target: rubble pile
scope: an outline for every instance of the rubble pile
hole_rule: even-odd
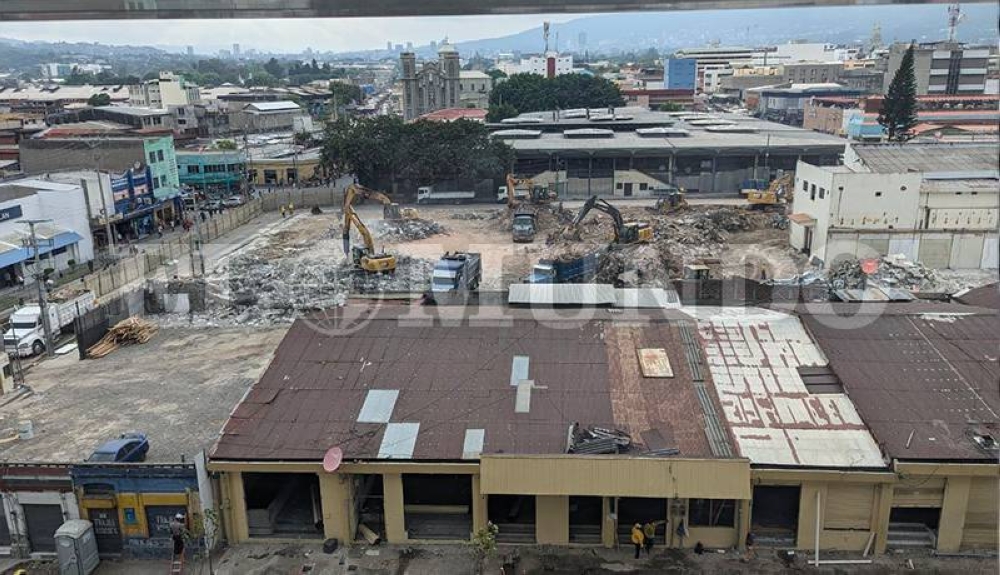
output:
[[[609,283],[623,288],[644,287],[654,287],[667,288],[671,277],[677,277],[681,263],[673,264],[670,252],[663,251],[655,244],[642,244],[627,246],[617,246],[609,250],[602,259],[595,281],[602,283]]]
[[[377,220],[372,223],[371,227],[374,234],[381,240],[393,242],[421,240],[436,235],[446,233],[446,229],[435,221],[416,218],[411,219],[387,220]]]
[[[963,289],[980,286],[990,281],[992,277],[988,272],[977,270],[964,274],[949,270],[937,270],[910,260],[903,253],[880,257],[878,271],[867,278],[870,285],[902,288],[916,292],[953,294]],[[865,275],[858,260],[847,260],[838,263],[827,272],[827,280],[833,289],[859,289],[865,284]]]
[[[502,211],[497,209],[481,211],[469,211],[455,212],[449,215],[449,218],[455,220],[493,220],[501,218]]]

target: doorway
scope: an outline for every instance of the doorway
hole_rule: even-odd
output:
[[[937,507],[892,507],[890,513],[889,527],[887,535],[887,547],[894,549],[920,549],[935,548],[937,543],[937,535],[940,519],[941,509]]]
[[[787,546],[794,546],[796,541],[801,490],[800,486],[758,486],[754,487],[752,504],[751,523],[751,529],[759,545]]]
[[[617,500],[617,510],[611,510],[617,513],[617,531],[619,543],[626,546],[631,545],[631,531],[634,524],[644,525],[648,522],[654,522],[656,526],[655,540],[662,545],[667,527],[667,498],[646,498],[622,497]]]
[[[245,499],[250,537],[319,538],[324,534],[319,493],[319,483],[317,474],[293,473],[243,473]]]
[[[450,475],[404,474],[402,478],[403,484],[404,515],[405,525],[410,539],[421,539],[466,540],[470,539],[472,524],[471,504],[472,500],[471,475]]]
[[[497,541],[501,543],[536,543],[535,523],[536,519],[536,512],[535,495],[489,495],[487,504],[489,520],[498,527]]]
[[[570,496],[569,501],[569,542],[581,544],[600,544],[603,518],[603,497]]]
[[[629,197],[633,196],[633,188],[634,184],[630,182],[626,182],[623,186],[623,194],[625,197]]]
[[[32,552],[45,553],[56,553],[55,534],[56,530],[61,526],[64,520],[61,506],[52,504],[22,504],[22,508],[26,529]]]

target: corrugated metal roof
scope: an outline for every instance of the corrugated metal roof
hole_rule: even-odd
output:
[[[211,457],[220,460],[320,460],[331,446],[340,446],[349,460],[406,457],[418,460],[462,460],[474,452],[489,453],[564,454],[570,424],[622,429],[633,435],[641,454],[643,432],[657,431],[667,447],[679,447],[682,456],[713,457],[701,408],[677,328],[679,313],[669,310],[635,310],[630,316],[568,317],[562,311],[539,309],[481,308],[473,318],[450,306],[373,308],[352,305],[328,312],[332,316],[343,314],[345,323],[363,319],[351,334],[321,328],[312,320],[298,320],[288,331],[268,369],[233,412]],[[358,421],[370,391],[399,391],[387,424]],[[675,375],[671,378],[642,378],[636,348],[664,348]],[[531,405],[526,413],[516,413],[517,386],[511,386],[511,369],[515,356],[530,357]],[[494,316],[504,319],[500,329]]]
[[[998,170],[1000,164],[995,143],[925,143],[909,142],[905,144],[856,144],[852,146],[859,159],[874,173],[943,172]]]
[[[649,309],[670,308],[677,309],[681,307],[680,299],[676,291],[659,288],[624,288],[615,290],[615,307],[633,309],[644,308]]]
[[[830,365],[855,403],[861,415],[889,457],[906,460],[996,460],[996,456],[982,450],[970,439],[982,423],[995,426],[1000,417],[1000,364],[997,352],[1000,347],[1000,318],[996,313],[972,307],[904,304],[912,312],[907,314],[864,316],[803,315],[803,321],[830,360]]]
[[[607,284],[510,284],[508,295],[508,302],[512,304],[545,305],[614,305],[617,301],[616,289],[612,286]]]
[[[252,108],[258,111],[264,112],[287,111],[301,110],[301,107],[293,101],[283,100],[284,101],[261,102],[255,102],[249,105],[248,108]]]

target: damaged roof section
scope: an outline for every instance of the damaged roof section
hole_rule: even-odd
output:
[[[903,460],[996,460],[1000,453],[996,448],[1000,435],[1000,316],[995,312],[969,306],[921,305],[908,305],[906,313],[886,313],[876,316],[847,318],[821,313],[804,313],[802,320],[830,359],[830,364],[879,443],[890,457]]]
[[[714,420],[707,419],[697,388],[709,375],[702,356],[689,350],[679,331],[684,324],[693,333],[693,321],[679,312],[585,313],[582,319],[563,317],[554,311],[502,309],[502,323],[472,318],[453,321],[447,307],[435,306],[414,311],[385,309],[356,315],[365,321],[343,333],[304,319],[293,324],[266,372],[234,411],[212,456],[219,460],[320,460],[329,448],[339,446],[347,459],[471,460],[487,454],[565,454],[573,448],[576,437],[611,437],[610,449],[632,456],[735,457],[726,428],[720,424],[721,405],[710,405]]]
[[[878,447],[848,396],[825,388],[814,394],[803,380],[799,368],[827,366],[827,359],[806,332],[798,318],[784,313],[755,308],[735,309],[703,309],[699,311],[699,331],[718,398],[741,455],[758,464],[828,467],[883,467],[884,462]]]

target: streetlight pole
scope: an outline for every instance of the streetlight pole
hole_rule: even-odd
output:
[[[34,261],[34,274],[38,295],[38,303],[43,327],[45,342],[45,353],[50,357],[54,355],[52,333],[52,329],[48,312],[47,297],[44,274],[40,268],[41,264],[38,246],[38,241],[35,228],[36,224],[53,221],[50,219],[28,219],[21,222],[28,224],[30,232],[30,245],[32,254]]]

